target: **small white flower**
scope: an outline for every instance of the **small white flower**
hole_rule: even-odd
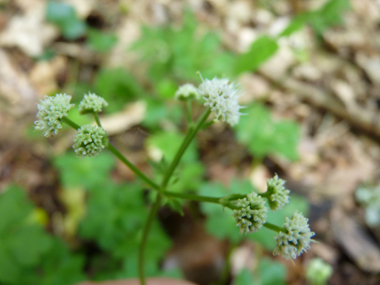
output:
[[[89,94],[84,95],[84,99],[80,102],[79,107],[79,112],[82,114],[93,112],[101,112],[104,107],[108,106],[108,104],[105,100],[105,99],[93,93],[89,93]]]
[[[278,178],[277,174],[272,178],[267,180],[267,191],[265,194],[268,196],[264,196],[268,199],[269,208],[273,211],[281,209],[289,202],[289,195],[290,191],[283,186],[284,185],[286,181],[282,179]]]
[[[55,136],[62,127],[61,119],[67,116],[67,112],[74,106],[74,104],[70,104],[71,96],[64,93],[62,94],[57,94],[54,96],[45,96],[44,100],[40,100],[40,104],[37,105],[39,111],[37,114],[38,121],[35,121],[35,129],[44,131],[44,136]]]
[[[94,156],[100,153],[105,147],[106,132],[103,128],[95,126],[89,125],[83,125],[78,131],[74,139],[74,143],[73,148],[77,155],[82,157],[89,156]]]
[[[197,88],[192,84],[188,83],[179,87],[175,94],[175,99],[179,100],[183,100],[192,99],[198,100],[201,98]]]
[[[261,196],[257,195],[257,193],[253,192],[249,194],[248,193],[246,198],[236,200],[234,204],[240,208],[233,211],[233,215],[237,224],[240,228],[240,234],[244,233],[246,234],[255,232],[259,230],[263,225],[266,221],[267,215],[267,207],[265,207],[265,202]]]
[[[296,211],[290,220],[287,216],[286,221],[283,226],[286,232],[281,232],[276,236],[274,237],[277,243],[273,253],[275,255],[281,255],[288,260],[291,259],[295,259],[310,248],[310,244],[313,240],[310,238],[316,234],[310,231],[308,223],[308,219],[301,214]]]
[[[216,116],[216,121],[220,118],[228,123],[232,126],[238,123],[240,115],[243,115],[238,111],[243,107],[238,104],[238,99],[241,95],[239,91],[234,84],[229,81],[229,79],[219,79],[215,77],[211,80],[207,79],[203,81],[200,85],[198,89],[200,94],[206,100],[205,106],[209,106]]]

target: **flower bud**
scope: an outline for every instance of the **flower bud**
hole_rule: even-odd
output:
[[[179,87],[175,94],[175,99],[180,100],[184,100],[193,99],[198,100],[201,98],[197,88],[192,84],[188,83]]]
[[[40,100],[40,104],[37,105],[39,111],[37,114],[38,121],[35,121],[35,130],[43,130],[45,137],[56,135],[62,127],[61,119],[67,116],[67,112],[74,106],[74,104],[70,104],[71,96],[64,93],[62,94],[57,94],[54,96],[45,96],[44,100]]]
[[[83,114],[94,112],[101,112],[104,107],[108,106],[108,104],[105,100],[105,99],[93,93],[89,93],[84,95],[84,99],[80,102],[79,107],[79,111],[82,115]]]
[[[249,194],[248,193],[246,198],[240,199],[232,202],[240,209],[236,209],[233,211],[233,215],[237,224],[240,228],[240,233],[246,233],[244,234],[252,233],[258,231],[262,227],[265,222],[267,217],[267,213],[268,209],[265,206],[265,202],[262,197],[253,192]]]
[[[268,200],[269,208],[273,211],[281,209],[289,202],[289,195],[290,191],[283,186],[284,185],[286,181],[282,179],[278,178],[277,174],[272,178],[267,180],[267,190],[265,194],[265,196]]]
[[[235,85],[228,80],[230,79],[219,79],[215,77],[211,80],[207,79],[203,81],[200,85],[198,89],[200,94],[204,99],[206,101],[204,105],[210,107],[212,111],[215,115],[217,121],[220,117],[224,121],[225,121],[232,126],[238,123],[240,115],[243,115],[238,111],[243,107],[238,105],[238,99],[241,95]]]
[[[106,136],[106,132],[103,128],[95,126],[89,125],[83,125],[78,131],[74,139],[74,143],[73,148],[77,155],[82,157],[89,156],[94,156],[100,153],[105,147]]]
[[[280,232],[275,238],[277,244],[274,250],[273,255],[281,255],[288,260],[291,259],[295,259],[310,248],[310,244],[313,240],[310,238],[316,234],[310,231],[308,223],[308,219],[301,214],[296,211],[290,220],[287,216],[286,221],[283,226],[286,232]]]

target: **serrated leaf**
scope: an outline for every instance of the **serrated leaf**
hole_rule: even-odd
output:
[[[109,181],[109,174],[115,164],[115,158],[109,153],[104,152],[94,157],[78,158],[75,153],[68,153],[59,156],[54,159],[53,162],[60,172],[62,183],[67,188],[86,187],[90,190],[97,187],[100,187]]]
[[[146,93],[134,76],[125,70],[121,68],[117,68],[113,69],[102,69],[97,75],[94,85],[94,92],[101,95],[104,99],[110,103],[108,107],[104,111],[111,113],[121,110],[127,102],[131,102],[137,99],[143,99],[146,95]]]
[[[248,150],[256,157],[261,158],[269,154],[279,154],[291,160],[296,160],[298,157],[297,146],[300,135],[300,126],[294,122],[288,121],[282,121],[276,122],[271,118],[268,110],[263,106],[257,103],[250,106],[247,110],[248,116],[242,116],[239,124],[235,127],[238,140],[247,146]]]

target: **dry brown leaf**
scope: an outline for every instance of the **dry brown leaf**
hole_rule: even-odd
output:
[[[22,15],[13,16],[5,29],[0,35],[0,46],[13,47],[18,47],[25,53],[30,56],[36,56],[40,55],[44,52],[44,48],[50,44],[53,40],[59,34],[58,29],[51,25],[47,24],[45,20],[46,2],[42,1],[37,1],[32,5],[24,6],[27,8]]]
[[[6,111],[16,116],[20,116],[32,110],[36,110],[36,106],[35,103],[37,98],[36,93],[34,89],[31,85],[24,73],[13,63],[6,52],[0,49],[0,101],[6,102],[0,106],[2,111]]]

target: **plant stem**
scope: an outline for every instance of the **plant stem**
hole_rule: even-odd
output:
[[[144,229],[143,238],[140,246],[139,257],[139,277],[141,285],[145,285],[144,262],[145,249],[147,240],[151,225],[159,207],[162,199],[162,193],[164,192],[167,185],[182,156],[199,129],[207,119],[211,111],[208,107],[198,120],[194,129],[190,129],[188,133],[178,151],[162,181],[161,185],[158,189],[156,188],[159,192],[155,202],[150,212],[147,223]]]
[[[221,204],[221,198],[217,197],[213,197],[203,196],[193,194],[179,193],[167,191],[163,191],[162,194],[168,197],[172,197],[195,201],[206,202],[212,203]]]
[[[119,159],[126,165],[139,177],[145,182],[149,185],[154,189],[158,191],[161,189],[159,185],[158,185],[150,179],[138,169],[126,158],[113,146],[109,143],[108,142],[107,148]]]
[[[97,112],[92,112],[93,115],[96,122],[99,127],[102,127],[99,117]]]
[[[181,146],[171,164],[165,176],[161,185],[162,189],[165,189],[174,171],[178,165],[179,162],[190,143],[195,136],[199,129],[201,127],[208,117],[211,111],[210,108],[207,108],[202,115],[198,120],[194,129],[190,131],[189,132],[185,138]]]
[[[263,225],[263,226],[273,231],[278,232],[282,232],[286,233],[287,232],[286,229],[283,228],[275,225],[271,223],[267,222]]]
[[[139,250],[139,260],[138,265],[139,275],[140,285],[146,285],[144,267],[144,263],[145,249],[150,229],[159,207],[162,199],[162,194],[158,193],[155,203],[153,204],[149,214],[148,219],[144,228],[143,236],[142,239]]]
[[[190,128],[190,127],[192,123],[192,119],[191,114],[192,104],[191,100],[187,100],[186,103],[186,110],[187,120],[189,128]]]
[[[77,130],[81,127],[82,126],[80,126],[66,117],[64,117],[63,116],[62,121],[66,123],[73,128]]]

